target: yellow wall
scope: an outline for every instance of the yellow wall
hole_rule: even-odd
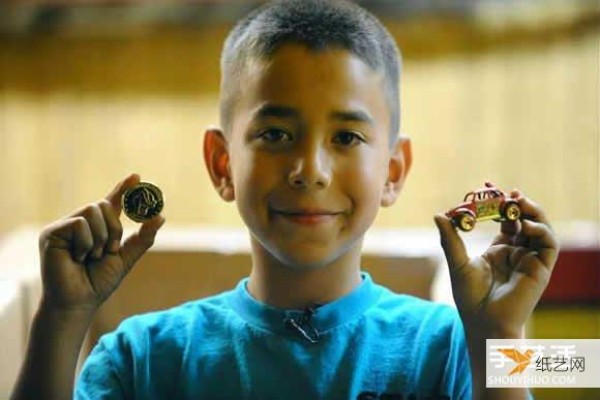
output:
[[[125,174],[134,170],[163,189],[166,199],[165,213],[171,226],[205,224],[242,226],[234,205],[223,203],[209,185],[201,154],[203,127],[217,123],[218,52],[227,29],[221,27],[195,32],[164,32],[106,39],[61,37],[0,39],[0,235],[23,224],[45,224],[86,203],[100,198]],[[418,50],[407,51],[402,84],[403,130],[413,138],[414,166],[398,205],[381,213],[376,223],[378,227],[431,226],[432,213],[451,207],[461,200],[465,192],[491,179],[503,188],[519,187],[545,207],[553,221],[588,220],[599,222],[599,157],[598,86],[600,30],[595,29],[557,41],[468,52],[441,57],[412,57]],[[581,314],[571,310],[567,313],[536,311],[532,319],[534,337],[567,337],[568,331],[554,331],[555,326],[576,326],[589,337],[599,333],[597,310]],[[537,398],[596,398],[597,390],[566,391],[535,390]]]
[[[241,225],[234,205],[222,203],[210,186],[201,155],[203,127],[218,123],[217,106],[218,54],[226,28],[184,33],[171,32],[101,40],[63,37],[2,39],[0,52],[0,234],[26,223],[44,224],[81,205],[103,196],[124,174],[135,170],[161,187],[166,195],[165,214],[172,225],[218,224]],[[598,44],[600,33],[597,29],[553,43],[495,49],[468,54],[405,60],[402,95],[403,129],[413,138],[414,166],[399,204],[379,215],[376,226],[431,226],[432,213],[454,206],[467,191],[490,179],[506,190],[517,186],[545,207],[553,221],[580,219],[598,221]]]

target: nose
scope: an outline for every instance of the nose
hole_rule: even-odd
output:
[[[293,166],[288,176],[288,181],[291,187],[297,189],[307,189],[311,188],[320,189],[328,187],[331,181],[331,174],[330,161],[327,152],[319,146],[311,146],[311,148],[303,150],[301,154],[295,157]]]

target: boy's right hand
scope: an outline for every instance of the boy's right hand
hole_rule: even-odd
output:
[[[121,198],[125,191],[140,182],[140,175],[131,174],[117,185],[104,199],[81,208],[72,214],[47,226],[40,235],[39,242],[43,288],[43,305],[59,311],[81,311],[93,313],[119,285],[138,259],[153,245],[156,234],[165,221],[161,214],[143,223],[137,232],[128,237],[121,246],[122,227],[119,217],[122,211]]]

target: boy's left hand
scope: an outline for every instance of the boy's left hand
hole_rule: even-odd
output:
[[[542,208],[516,190],[511,192],[511,197],[517,200],[522,212],[521,220],[512,222],[506,221],[501,223],[501,233],[496,236],[488,249],[480,256],[469,258],[464,243],[449,218],[441,214],[434,217],[440,233],[441,241],[449,266],[453,295],[467,333],[489,338],[520,338],[526,322],[539,300],[548,283],[558,255],[558,241],[547,220]]]

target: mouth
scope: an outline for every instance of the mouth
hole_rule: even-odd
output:
[[[316,209],[303,208],[299,209],[288,209],[280,210],[272,209],[272,213],[294,223],[300,224],[311,225],[329,222],[334,220],[341,213],[339,212],[321,209]]]

